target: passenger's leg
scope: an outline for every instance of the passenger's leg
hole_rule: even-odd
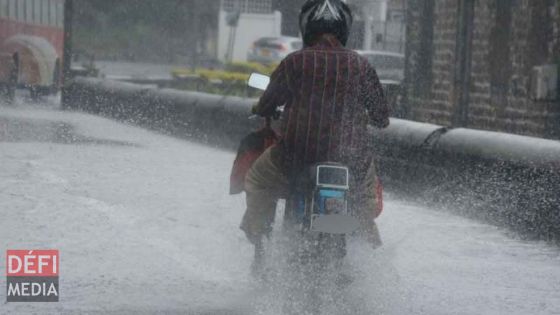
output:
[[[264,235],[270,233],[274,219],[277,201],[284,193],[287,187],[288,182],[280,167],[278,155],[280,151],[274,146],[265,151],[254,163],[245,178],[245,187],[247,207],[240,227],[245,233],[250,242],[254,244],[258,244]]]
[[[372,160],[367,172],[366,175],[361,182],[356,184],[355,186],[352,199],[356,214],[360,222],[360,233],[375,249],[383,244],[382,243],[379,231],[375,222],[375,219],[378,213],[377,192],[377,178],[375,164],[373,160]]]

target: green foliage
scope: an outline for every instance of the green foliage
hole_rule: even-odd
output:
[[[237,84],[246,84],[250,74],[255,72],[267,75],[271,75],[277,65],[264,65],[259,63],[245,62],[234,62],[225,65],[224,70],[196,69],[195,71],[185,68],[179,68],[172,70],[171,74],[174,78],[197,77],[207,81],[220,81],[228,85]]]
[[[277,64],[269,65],[265,65],[260,63],[252,62],[235,62],[226,64],[225,69],[230,72],[247,73],[245,74],[255,73],[253,72],[264,74],[270,76],[274,70],[277,66]]]
[[[175,79],[172,87],[178,89],[203,92],[222,95],[248,97],[255,97],[261,94],[261,91],[247,87],[247,83],[250,73],[255,71],[235,72],[220,70],[198,69],[194,72],[189,69],[183,68],[178,68],[171,71],[172,75]]]

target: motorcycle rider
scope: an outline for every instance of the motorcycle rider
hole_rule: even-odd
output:
[[[245,177],[245,185],[247,208],[240,227],[253,244],[260,247],[262,238],[271,231],[277,200],[289,194],[290,179],[302,172],[305,166],[324,161],[339,162],[349,166],[352,175],[350,193],[350,207],[359,218],[363,235],[376,248],[381,242],[374,218],[378,215],[376,189],[377,180],[371,141],[367,131],[367,124],[380,128],[389,126],[389,108],[376,72],[366,59],[355,52],[344,47],[348,39],[352,22],[352,15],[348,6],[340,0],[308,0],[301,9],[299,21],[304,47],[286,57],[272,74],[269,85],[252,112],[266,118],[276,115],[278,106],[285,106],[281,117],[280,142],[266,150],[254,163]]]

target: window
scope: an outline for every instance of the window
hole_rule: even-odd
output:
[[[235,11],[239,11],[243,13],[263,13],[267,14],[272,13],[272,0],[224,0],[222,3],[222,7],[226,12]]]

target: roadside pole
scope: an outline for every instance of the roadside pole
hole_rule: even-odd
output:
[[[73,0],[66,0],[64,3],[64,36],[63,59],[63,85],[61,91],[61,107],[63,110],[69,108],[69,104],[70,100],[69,94],[67,90],[71,76],[72,48],[72,35],[73,13]]]

